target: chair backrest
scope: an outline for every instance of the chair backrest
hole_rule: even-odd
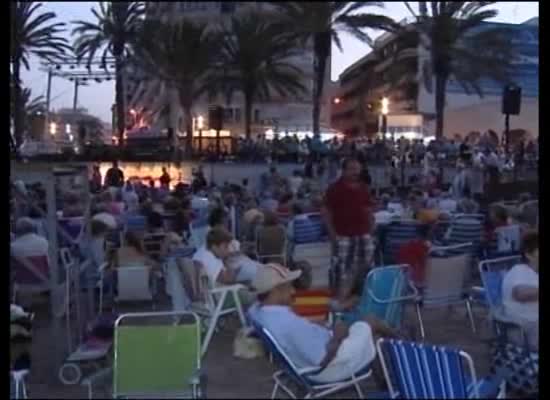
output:
[[[384,248],[384,260],[386,264],[392,264],[396,262],[397,255],[400,247],[404,244],[411,240],[419,238],[419,231],[420,225],[414,221],[403,221],[399,222],[387,224]]]
[[[286,247],[286,230],[281,226],[271,226],[267,227],[262,227],[258,229],[257,234],[257,252],[259,256],[272,255],[280,255],[284,254]]]
[[[522,260],[521,256],[512,256],[510,257],[504,257],[487,260],[485,260],[479,263],[480,276],[484,287],[488,303],[490,308],[493,313],[500,309],[502,305],[502,285],[504,277],[507,271],[515,265],[520,263]]]
[[[267,352],[272,355],[274,360],[279,366],[285,370],[290,378],[297,383],[310,388],[310,384],[297,372],[298,368],[297,367],[269,331],[263,327],[256,321],[251,318],[253,327],[260,338],[267,348]]]
[[[315,213],[313,214],[306,214],[299,216],[294,219],[294,233],[293,240],[295,244],[302,244],[319,242],[323,241],[325,232],[321,216]]]
[[[19,285],[32,286],[45,286],[49,285],[50,274],[50,270],[48,256],[38,256],[16,257],[12,254],[10,258],[12,265],[12,273],[14,273],[15,279],[15,283]]]
[[[144,235],[143,240],[143,246],[145,251],[147,255],[153,259],[158,261],[162,255],[163,245],[166,237],[166,233],[151,233]]]
[[[521,230],[519,225],[509,225],[501,227],[495,229],[495,231],[497,242],[497,251],[500,252],[518,251],[520,247],[521,235]]]
[[[366,277],[365,286],[358,306],[360,315],[373,315],[382,320],[392,327],[397,328],[401,326],[403,315],[403,299],[406,295],[407,289],[409,286],[408,269],[408,265],[396,265],[394,266],[379,267],[371,270]]]
[[[141,215],[127,215],[125,219],[125,231],[145,232],[147,227],[147,220],[145,216]]]
[[[471,256],[464,251],[471,247],[469,243],[461,245],[445,247],[439,248],[431,252],[426,265],[423,299],[424,304],[451,304],[455,302],[463,300],[466,290],[466,285],[470,277],[470,266]]]
[[[483,229],[482,225],[479,220],[471,218],[472,219],[460,219],[452,222],[446,238],[449,245],[455,245],[467,243],[470,243],[471,247],[471,254],[477,254],[482,239]]]
[[[190,381],[199,371],[201,364],[200,348],[201,350],[200,322],[197,314],[186,312],[162,312],[158,313],[147,313],[123,314],[115,321],[113,398],[123,397],[127,398],[140,397],[181,396],[185,392],[189,393]]]
[[[118,288],[118,300],[123,301],[131,301],[150,300],[152,299],[152,295],[149,283],[150,269],[146,266],[136,266],[133,265],[129,266],[120,266],[117,268]]]
[[[484,214],[476,213],[472,214],[468,214],[465,213],[461,214],[456,214],[453,216],[453,220],[456,221],[472,219],[479,221],[482,225],[485,223],[486,217]]]
[[[470,382],[477,382],[476,372],[471,357],[463,351],[439,346],[435,346],[390,339],[378,339],[377,344],[377,350],[380,358],[386,381],[390,391],[390,398],[422,399],[427,398],[452,399],[465,398],[479,398],[479,393],[476,384],[471,391],[468,386]]]

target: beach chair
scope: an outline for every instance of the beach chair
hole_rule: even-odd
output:
[[[281,369],[273,374],[274,386],[271,395],[271,399],[279,398],[276,396],[280,387],[287,395],[294,399],[299,398],[321,398],[334,393],[353,387],[360,398],[365,398],[359,384],[371,376],[372,372],[369,365],[363,370],[343,381],[327,383],[319,383],[314,380],[316,374],[321,372],[321,368],[317,366],[299,369],[292,361],[268,330],[253,321],[255,331],[266,346],[269,353],[273,356],[274,360]],[[295,384],[306,393],[303,397],[294,393],[287,384],[284,383],[286,378]]]
[[[161,312],[157,313],[134,313],[121,315],[115,323],[114,338],[113,393],[113,398],[199,398],[206,397],[201,375],[201,353],[200,320],[196,314],[187,312]]]
[[[391,339],[379,339],[376,344],[386,382],[390,392],[388,397],[392,399],[454,399],[477,398],[505,398],[505,385],[502,380],[494,377],[478,380],[473,361],[470,355],[460,350],[449,348]]]
[[[145,216],[139,215],[128,215],[125,217],[124,230],[126,232],[130,231],[140,233],[140,234],[145,232],[147,228],[147,220]]]
[[[261,262],[270,262],[273,260],[282,264],[283,265],[287,265],[287,247],[286,230],[281,226],[276,226],[272,227],[262,227],[257,230],[256,247],[257,258]]]
[[[10,399],[16,400],[23,399],[27,399],[27,389],[25,379],[28,374],[29,374],[30,370],[10,370],[10,387],[12,387]]]
[[[419,238],[419,234],[420,224],[415,221],[401,221],[399,222],[390,223],[386,228],[385,236],[383,246],[383,265],[391,265],[396,263],[398,254],[400,247],[411,240]]]
[[[341,313],[341,318],[350,324],[361,319],[361,317],[368,315],[372,315],[385,322],[394,329],[400,329],[403,318],[403,308],[407,301],[414,301],[418,295],[417,289],[411,283],[409,279],[408,265],[395,265],[375,268],[370,271],[367,276],[359,304],[351,312]]]
[[[512,267],[522,261],[521,256],[516,256],[485,260],[479,264],[480,275],[484,286],[484,292],[489,308],[489,315],[492,321],[495,337],[490,343],[492,359],[492,370],[504,378],[509,387],[520,392],[523,396],[530,397],[534,395],[538,398],[538,382],[539,356],[538,352],[530,350],[527,337],[521,326],[506,316],[502,305],[502,285],[506,272]]]
[[[127,265],[121,265],[116,269],[117,275],[117,281],[118,293],[115,299],[116,302],[139,302],[143,301],[152,302],[152,306],[154,307],[154,295],[151,283],[150,267],[145,265],[138,265],[131,264]]]
[[[209,226],[208,225],[208,215],[203,215],[198,218],[192,221],[189,226],[191,243],[194,247],[198,249],[206,243],[206,238],[208,231]]]
[[[289,243],[290,248],[288,252],[291,256],[292,261],[296,262],[301,261],[307,261],[313,268],[327,270],[331,267],[331,245],[328,240],[325,228],[320,214],[316,213],[312,213],[299,216],[293,219],[293,234],[292,239]]]
[[[432,250],[428,259],[426,267],[424,286],[420,288],[418,296],[416,300],[416,310],[421,332],[422,339],[425,339],[425,331],[421,313],[422,308],[427,307],[431,308],[436,307],[451,306],[459,303],[465,304],[468,316],[470,320],[472,331],[476,332],[474,319],[472,313],[469,292],[467,286],[470,276],[469,270],[470,260],[470,255],[466,253],[471,246],[470,242],[460,245],[436,248]]]
[[[222,317],[232,314],[237,314],[243,327],[247,325],[239,294],[245,287],[241,284],[213,286],[205,272],[202,263],[188,259],[174,259],[169,262],[167,278],[172,296],[172,303],[175,310],[187,309],[200,316],[206,330],[201,349],[202,355],[206,354],[209,344]]]

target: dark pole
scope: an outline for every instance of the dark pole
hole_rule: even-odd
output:
[[[74,92],[73,103],[73,112],[76,112],[78,100],[78,93],[79,79],[77,78],[75,78]]]
[[[203,127],[199,128],[199,155],[203,154],[202,153],[202,128]]]
[[[509,124],[509,119],[510,115],[506,113],[505,118],[505,151],[506,155],[508,155],[509,147]]]
[[[216,148],[217,158],[221,157],[220,156],[220,129],[217,129],[216,132]]]

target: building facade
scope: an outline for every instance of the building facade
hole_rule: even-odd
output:
[[[348,68],[340,75],[339,88],[333,102],[331,121],[333,127],[345,133],[375,135],[381,131],[381,98],[386,97],[389,101],[386,132],[391,136],[420,137],[432,137],[435,131],[435,105],[434,94],[425,88],[422,66],[429,54],[413,34],[410,38],[411,42],[407,44],[408,51],[417,53],[413,57],[399,58],[399,45],[392,34],[384,34],[375,41],[374,50]],[[504,85],[487,78],[479,81],[483,96],[469,94],[452,78],[447,87],[444,122],[445,136],[464,135],[474,131],[483,132],[490,129],[498,133],[504,132],[504,117],[501,113],[501,99]],[[512,44],[517,52],[510,83],[514,83],[522,88],[522,102],[520,115],[510,117],[510,129],[523,129],[534,137],[538,137],[538,17],[520,24],[486,23],[485,28],[501,27],[509,32]]]
[[[261,134],[306,132],[312,130],[312,109],[311,92],[313,84],[313,50],[306,51],[291,61],[304,72],[304,84],[309,90],[298,98],[283,98],[275,95],[268,101],[254,104],[252,112],[252,136]],[[147,16],[167,21],[176,18],[190,18],[191,20],[212,23],[213,27],[221,22],[228,22],[232,16],[252,10],[265,13],[267,19],[271,11],[269,3],[252,2],[147,2]],[[129,110],[138,109],[145,103],[151,104],[151,97],[163,111],[156,114],[152,120],[155,129],[162,130],[172,126],[178,134],[184,135],[185,126],[177,95],[173,89],[160,82],[150,82],[140,79],[139,74],[130,70],[127,75],[133,78],[127,82],[125,90]],[[241,93],[236,93],[228,104],[225,99],[218,98],[216,103],[225,107],[224,122],[224,133],[233,137],[244,135],[244,99]],[[208,111],[211,102],[206,96],[195,102],[193,111],[194,117],[194,127],[199,119],[207,121]],[[330,131],[329,108],[329,101],[323,100],[321,116],[321,130]],[[330,78],[330,58],[325,79],[326,94],[331,85]],[[198,136],[196,130],[193,136]]]

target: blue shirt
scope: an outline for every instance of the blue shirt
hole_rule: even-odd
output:
[[[250,308],[249,315],[251,318],[269,331],[285,352],[298,368],[319,366],[326,354],[326,349],[331,337],[331,332],[327,329],[304,318],[294,313],[290,307],[273,305],[261,306],[256,304]]]

